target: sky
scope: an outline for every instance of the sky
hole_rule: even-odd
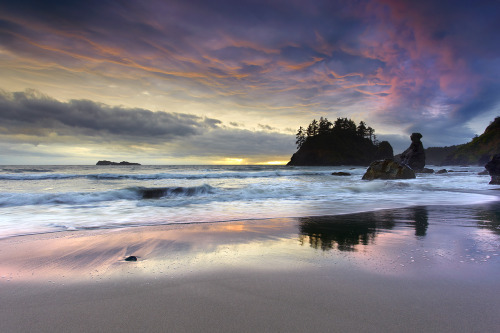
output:
[[[0,1],[0,164],[94,164],[101,159],[137,162],[144,164],[285,164],[296,150],[295,135],[299,126],[307,126],[313,119],[346,117],[373,127],[379,140],[389,140],[397,154],[409,146],[411,132],[422,132],[424,147],[446,146],[468,142],[500,114],[500,1],[420,0],[272,0],[268,1],[230,0],[140,0],[34,1]]]

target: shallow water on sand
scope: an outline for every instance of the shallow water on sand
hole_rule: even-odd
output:
[[[421,206],[344,215],[192,224],[107,230],[80,231],[0,239],[1,278],[3,282],[31,280],[68,282],[86,280],[103,281],[116,278],[144,277],[173,277],[221,269],[296,270],[323,267],[351,267],[377,274],[422,277],[427,275],[466,280],[495,278],[500,272],[500,202],[470,206]],[[132,255],[138,258],[138,262],[125,262],[125,258]]]

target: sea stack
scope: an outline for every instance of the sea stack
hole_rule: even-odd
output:
[[[489,184],[496,185],[500,185],[500,154],[495,154],[492,158],[485,166],[491,177],[491,180]]]
[[[413,133],[410,137],[412,142],[409,148],[401,154],[401,163],[408,166],[412,169],[417,172],[424,169],[425,163],[425,153],[422,142],[421,143],[422,134],[418,133]]]

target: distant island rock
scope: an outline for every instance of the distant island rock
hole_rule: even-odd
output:
[[[393,158],[393,148],[388,141],[377,142],[374,129],[368,126],[362,121],[357,126],[351,119],[343,118],[338,118],[333,124],[325,118],[321,117],[319,121],[313,120],[306,129],[300,127],[296,136],[296,142],[298,150],[291,158],[287,165],[298,166],[332,166],[347,165],[368,166],[372,161],[382,159]]]
[[[139,163],[134,163],[125,161],[119,162],[114,162],[105,160],[101,160],[97,162],[96,165],[142,165]]]

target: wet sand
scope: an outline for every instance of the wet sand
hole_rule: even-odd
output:
[[[314,217],[134,228],[115,230],[91,230],[17,237],[0,240],[0,332],[280,332],[326,331],[367,332],[467,332],[500,331],[500,203],[477,206],[440,206],[418,207],[331,217]],[[130,255],[138,256],[138,262],[128,262],[123,259]]]

